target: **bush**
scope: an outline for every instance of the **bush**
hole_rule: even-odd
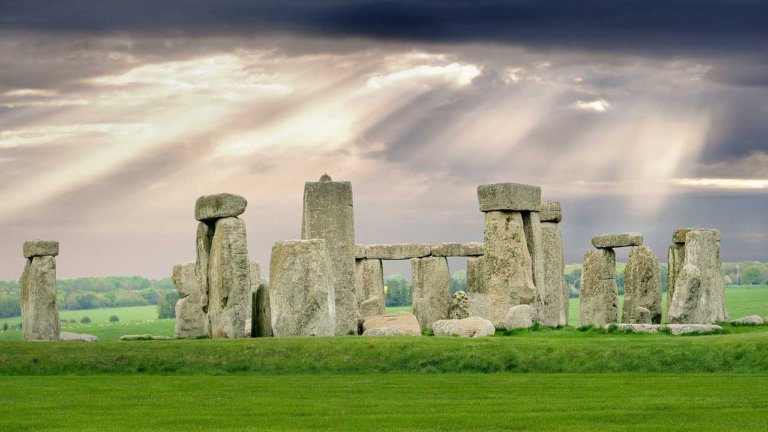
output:
[[[80,323],[86,324],[91,323],[91,319],[87,316],[85,316],[81,318]]]
[[[3,330],[4,332],[8,330],[9,327],[7,322],[4,322],[3,325]]]
[[[113,315],[109,317],[109,322],[118,322],[120,321],[118,316],[117,315]]]

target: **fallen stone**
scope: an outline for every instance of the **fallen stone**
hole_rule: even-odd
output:
[[[470,243],[441,243],[432,245],[430,250],[432,256],[453,257],[475,257],[483,255],[483,243],[479,242],[474,242]]]
[[[538,296],[537,303],[538,315],[537,319],[540,324],[548,326],[566,325],[568,321],[568,288],[565,282],[564,273],[564,260],[562,235],[558,223],[544,222],[541,226],[543,262],[543,275],[542,282],[538,287]]]
[[[757,315],[751,315],[753,316],[748,316],[737,319],[732,321],[732,323],[736,324],[749,325],[761,325],[765,324],[763,318]]]
[[[251,295],[250,264],[247,247],[245,222],[233,216],[216,220],[208,265],[208,306],[207,313],[209,326],[207,335],[211,338],[240,338],[245,337],[246,329],[246,319],[251,317]]]
[[[622,233],[620,234],[605,234],[596,236],[592,238],[592,243],[595,248],[614,248],[621,247],[638,246],[643,244],[643,236],[639,233]]]
[[[366,246],[366,254],[365,258],[372,259],[399,260],[426,257],[431,255],[431,245],[427,244],[372,244]]]
[[[421,336],[421,329],[417,319],[413,314],[407,313],[391,314],[372,316],[365,319],[363,323],[363,336],[399,336],[403,335],[414,336]]]
[[[462,319],[470,317],[470,310],[469,297],[466,292],[460,290],[453,294],[451,298],[451,302],[449,308],[448,319]]]
[[[539,213],[541,222],[549,222],[558,223],[562,221],[562,216],[561,205],[559,201],[545,201],[547,200],[541,202],[540,215]]]
[[[356,299],[355,290],[355,238],[353,196],[351,183],[347,181],[334,181],[326,174],[317,182],[305,182],[303,202],[302,240],[324,239],[333,270],[335,311],[335,331],[337,335],[344,335],[357,330],[357,317],[359,304]]]
[[[630,330],[637,333],[657,333],[665,329],[668,329],[672,335],[677,335],[697,333],[709,333],[721,331],[722,327],[710,324],[668,324],[664,325],[656,324],[623,324],[611,324],[616,326],[617,329],[623,331]],[[612,326],[610,325],[604,325],[606,329]]]
[[[33,240],[35,241],[25,241],[23,245],[23,254],[25,258],[31,258],[37,256],[57,256],[59,253],[59,242],[57,241]]]
[[[720,241],[721,236],[720,231],[716,229],[700,228],[694,228],[688,227],[686,228],[681,228],[674,231],[672,238],[673,243],[680,244],[685,244],[688,232],[693,231],[713,231],[716,241]]]
[[[360,315],[363,319],[367,317],[372,316],[380,315],[385,313],[385,308],[380,299],[375,298],[371,298],[361,302],[359,307]]]
[[[303,240],[283,241],[275,243],[272,249],[270,265],[270,281],[269,292],[273,333],[275,337],[298,336],[333,336],[335,332],[335,296],[333,271],[326,247],[326,242],[321,238],[311,240]]]
[[[590,324],[600,326],[617,322],[618,289],[615,277],[615,253],[611,248],[587,251],[585,255],[581,279],[580,302],[580,325]]]
[[[64,341],[71,341],[92,342],[96,342],[100,339],[96,336],[88,334],[75,333],[69,332],[60,332],[59,340]]]
[[[508,330],[523,328],[528,328],[532,326],[534,321],[534,309],[530,305],[524,304],[511,307],[505,317],[503,327]]]
[[[484,235],[485,253],[483,259],[483,270],[485,274],[485,283],[488,289],[489,299],[490,319],[496,327],[504,327],[505,319],[510,307],[522,304],[531,304],[535,302],[537,294],[533,279],[533,267],[527,244],[521,213],[515,212],[490,211],[485,213],[485,222]]]
[[[220,193],[222,194],[207,195],[199,197],[196,202],[195,207],[195,219],[199,221],[205,221],[212,222],[218,219],[225,218],[236,217],[245,212],[247,204],[247,200],[241,196],[227,193]]]
[[[632,246],[625,269],[624,310],[622,318],[622,323],[641,323],[645,321],[639,321],[632,315],[641,309],[649,310],[651,323],[660,324],[662,317],[662,291],[658,259],[648,246]]]
[[[127,341],[148,340],[169,340],[173,338],[166,336],[162,336],[147,334],[143,334],[141,335],[126,335],[120,336],[119,341]]]
[[[19,282],[21,315],[22,315],[22,335],[24,340],[58,340],[60,333],[60,324],[57,303],[56,264],[54,256],[36,256],[28,258]]]
[[[356,261],[355,278],[355,290],[359,314],[362,319],[374,315],[381,315],[385,313],[385,298],[383,276],[383,268],[381,260],[373,259],[361,259]]]
[[[652,314],[647,308],[643,307],[637,307],[634,311],[630,316],[629,321],[630,324],[652,324]]]
[[[478,317],[469,317],[462,319],[439,320],[434,322],[432,328],[435,336],[449,336],[472,337],[477,337],[492,336],[495,332],[495,328],[490,320]]]
[[[477,192],[481,212],[496,211],[513,211],[517,212],[524,211],[539,211],[541,204],[541,187],[515,183],[497,183],[499,184],[482,185],[478,187]]]
[[[417,318],[421,328],[430,328],[435,320],[447,319],[450,305],[451,291],[451,280],[446,257],[426,257],[412,259],[412,305],[413,313]]]
[[[205,312],[206,305],[202,302],[207,298],[201,286],[199,286],[195,263],[175,265],[172,272],[171,279],[177,291],[179,298],[175,306],[175,329],[174,334],[176,338],[196,337],[207,335],[206,325],[207,321],[207,316]]]

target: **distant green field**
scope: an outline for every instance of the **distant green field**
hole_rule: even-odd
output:
[[[768,378],[764,375],[714,375],[603,374],[495,375],[464,374],[432,375],[371,374],[323,376],[167,376],[7,377],[0,380],[0,394],[5,395],[0,406],[0,430],[14,431],[37,430],[77,431],[128,430],[179,431],[323,430],[330,431],[390,430],[533,431],[745,431],[768,430],[768,391]]]

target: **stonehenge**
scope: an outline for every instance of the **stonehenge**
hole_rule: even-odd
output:
[[[580,315],[580,324],[584,325],[589,324],[600,326],[616,322],[618,310],[618,288],[615,276],[615,253],[612,248],[601,248],[595,250],[587,251],[584,258],[581,280],[580,303],[579,311]]]
[[[171,279],[177,291],[179,298],[175,306],[175,314],[176,318],[174,334],[176,338],[194,337],[198,337],[207,335],[206,323],[207,319],[205,311],[205,304],[204,299],[207,297],[197,279],[196,268],[195,262],[186,264],[178,264],[174,266]]]
[[[411,259],[413,280],[412,295],[413,300],[412,309],[422,329],[431,327],[434,322],[448,317],[451,300],[451,281],[447,259],[443,257],[425,257]]]
[[[651,249],[644,245],[631,247],[624,274],[624,297],[622,323],[645,323],[645,319],[637,317],[634,315],[650,313],[650,323],[660,324],[662,319],[661,303],[662,299],[662,291],[658,260]]]
[[[26,259],[26,263],[19,282],[22,323],[22,336],[25,341],[43,341],[60,340],[60,324],[57,303],[56,268],[56,262],[55,258],[59,252],[59,242],[53,241],[34,240],[23,243],[23,254]]]
[[[540,311],[538,318],[541,324],[549,326],[567,325],[569,312],[568,288],[564,277],[565,261],[563,251],[563,241],[559,223],[562,219],[561,204],[556,201],[542,201],[540,214],[542,239],[543,275],[541,283],[538,307]]]

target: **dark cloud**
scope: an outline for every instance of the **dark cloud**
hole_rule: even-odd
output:
[[[757,1],[616,1],[605,0],[581,2],[491,1],[462,2],[458,1],[244,1],[211,2],[202,0],[116,0],[112,1],[88,0],[55,2],[32,0],[24,2],[0,1],[0,28],[37,31],[111,33],[128,32],[194,35],[294,33],[344,37],[361,37],[399,41],[440,42],[493,42],[543,47],[652,52],[673,54],[680,51],[711,52],[715,51],[765,53],[768,48],[768,33],[765,28],[768,4]]]

